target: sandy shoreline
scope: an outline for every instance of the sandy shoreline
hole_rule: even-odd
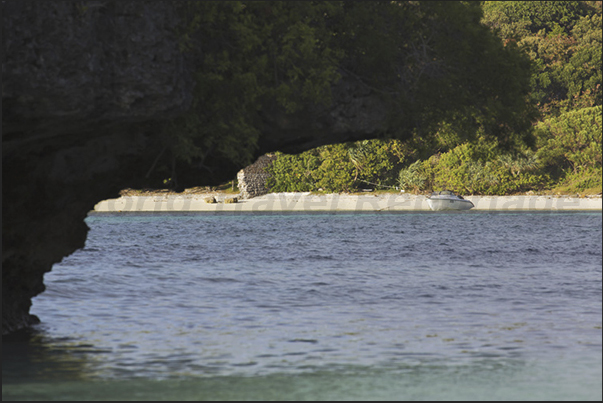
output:
[[[205,194],[174,194],[143,196],[123,196],[119,198],[101,201],[94,208],[94,212],[288,212],[318,212],[322,211],[363,212],[390,211],[431,211],[426,201],[426,197],[421,195],[399,194],[392,193],[359,195],[339,194],[318,195],[307,193],[273,193],[247,200],[240,200],[236,203],[224,203],[224,199],[234,195],[214,194],[219,203],[208,203],[204,200],[211,195]],[[529,211],[540,210],[547,211],[602,210],[602,200],[601,196],[589,197],[561,196],[466,196],[466,200],[471,200],[475,206],[471,211],[479,210],[486,211]]]

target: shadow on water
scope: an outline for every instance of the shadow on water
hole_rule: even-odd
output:
[[[95,355],[103,352],[88,344],[79,343],[75,340],[50,338],[43,329],[33,329],[3,338],[4,353],[2,357],[3,400],[251,400],[570,400],[601,400],[601,370],[585,378],[580,371],[574,371],[572,362],[531,363],[523,359],[477,358],[461,364],[448,362],[444,359],[430,359],[410,364],[399,362],[377,366],[334,365],[312,368],[300,373],[273,373],[268,375],[232,376],[182,376],[160,379],[146,377],[110,378],[94,375]],[[600,365],[600,359],[593,359],[593,365]]]
[[[19,331],[3,337],[2,372],[3,385],[35,382],[72,381],[84,381],[88,376],[88,368],[93,356],[101,351],[97,350],[91,344],[83,343],[68,338],[58,339],[50,339],[42,328],[32,328]]]

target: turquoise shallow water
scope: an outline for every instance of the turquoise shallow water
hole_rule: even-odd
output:
[[[601,400],[601,232],[601,213],[468,213],[343,214],[93,214],[86,220],[91,229],[86,247],[58,264],[46,276],[47,291],[35,299],[32,311],[43,323],[30,333],[3,340],[3,400],[28,399],[53,400],[99,399],[106,400],[539,400]]]

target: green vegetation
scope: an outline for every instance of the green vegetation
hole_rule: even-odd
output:
[[[331,3],[213,1],[182,1],[175,5],[182,21],[178,34],[181,49],[198,68],[194,75],[196,83],[192,108],[188,113],[169,123],[165,129],[168,133],[164,165],[159,167],[175,179],[176,164],[187,164],[209,173],[207,167],[220,160],[246,164],[251,163],[256,149],[261,127],[259,112],[267,102],[276,102],[289,112],[294,112],[303,104],[309,102],[330,102],[330,84],[339,77],[336,68],[342,52],[330,46],[331,36],[326,28],[327,16],[337,12]]]
[[[545,115],[556,114],[573,109],[601,105],[601,65],[602,61],[601,12],[601,2],[575,1],[547,1],[535,2],[525,1],[503,2],[484,2],[484,22],[492,28],[506,44],[513,44],[529,55],[532,61],[531,96],[532,100]]]
[[[400,172],[399,181],[401,187],[416,192],[428,189],[446,189],[455,190],[462,193],[496,195],[504,195],[533,189],[548,181],[548,176],[538,171],[538,165],[534,153],[527,151],[523,154],[496,154],[492,146],[481,144],[466,143],[443,154],[437,154],[425,161],[417,161]]]
[[[298,191],[308,191],[347,192],[355,190],[358,186],[372,183],[386,187],[396,185],[397,174],[406,155],[401,141],[366,140],[352,144],[340,144],[324,146],[296,155],[279,154],[279,158],[272,165],[270,171],[272,175],[267,185],[275,191],[285,192]]]
[[[429,155],[434,148],[453,146],[462,141],[476,141],[476,135],[498,141],[503,148],[512,149],[532,140],[529,129],[534,110],[527,101],[530,83],[530,66],[528,57],[513,47],[507,47],[481,22],[482,12],[479,2],[318,1],[314,2],[208,1],[182,1],[174,5],[183,22],[177,31],[181,49],[196,68],[193,106],[188,113],[170,122],[163,130],[168,133],[164,148],[147,175],[156,179],[171,178],[168,184],[174,186],[178,181],[178,166],[186,165],[205,176],[216,174],[208,167],[216,167],[248,164],[256,154],[264,123],[262,114],[277,109],[290,114],[320,105],[332,106],[331,86],[345,75],[380,97],[386,106],[383,137],[403,140],[420,155]],[[371,177],[358,161],[350,174],[356,180]],[[349,181],[336,178],[326,179],[326,172],[321,179],[325,187],[336,189],[337,182],[351,186]],[[325,171],[331,163],[328,159],[320,164]],[[342,153],[333,149],[333,158]]]
[[[351,144],[326,146],[297,155],[283,155],[273,164],[271,186],[274,191],[316,191],[348,192],[363,188],[369,182],[380,187],[399,187],[416,193],[445,188],[467,194],[505,195],[529,191],[569,193],[601,193],[601,132],[601,65],[602,57],[601,2],[578,1],[508,2],[481,2],[483,14],[474,6],[465,6],[463,18],[456,13],[461,9],[449,9],[451,19],[459,18],[463,23],[479,17],[498,37],[502,51],[488,41],[488,36],[474,26],[469,27],[485,37],[470,36],[471,40],[463,44],[438,39],[437,45],[429,48],[448,75],[423,80],[420,74],[413,76],[411,94],[396,95],[394,104],[402,111],[410,111],[411,118],[401,113],[393,125],[397,129],[385,135],[403,140],[374,140]],[[366,75],[372,68],[380,72],[377,77],[387,77],[400,55],[386,37],[375,34],[380,44],[375,50],[380,57],[373,65],[368,60],[356,64],[358,75]],[[427,23],[425,18],[438,10],[444,11],[443,5],[438,4],[413,20],[412,24],[450,33],[457,26],[448,20]],[[470,67],[468,49],[476,44],[481,50],[481,59],[488,58],[484,65]],[[384,18],[376,5],[371,14],[365,9],[363,16],[349,15],[350,19]],[[346,55],[370,51],[375,42],[354,49],[346,48]],[[410,47],[421,43],[404,40],[401,33],[391,39]],[[360,43],[371,40],[372,33],[362,32]],[[537,112],[524,104],[527,98]],[[370,84],[380,89],[378,78]],[[472,76],[479,85],[469,85]],[[440,99],[429,100],[437,93]]]
[[[555,183],[559,190],[574,192],[601,192],[602,164],[602,106],[597,106],[566,112],[557,117],[552,117],[538,123],[536,130],[539,146],[537,155],[542,167],[556,179]]]
[[[600,1],[512,1],[458,2],[324,1],[300,2],[272,1],[180,1],[174,6],[182,22],[176,31],[181,50],[196,68],[192,110],[161,128],[167,133],[164,147],[148,173],[149,182],[177,187],[179,167],[186,165],[189,175],[215,179],[222,167],[249,165],[257,154],[267,114],[276,110],[290,114],[322,107],[335,107],[331,89],[344,75],[381,99],[385,105],[383,131],[374,134],[375,139],[354,143],[324,146],[296,155],[283,155],[272,165],[270,187],[275,191],[310,191],[351,192],[368,187],[424,192],[445,188],[464,193],[485,194],[510,194],[529,191],[601,193],[602,22]]]

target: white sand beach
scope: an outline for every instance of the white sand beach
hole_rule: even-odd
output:
[[[431,211],[427,203],[427,196],[418,195],[389,193],[361,194],[333,194],[319,195],[308,193],[273,193],[246,200],[240,200],[236,203],[224,203],[224,199],[235,195],[217,194],[170,194],[160,195],[126,196],[99,202],[94,208],[94,212],[297,212],[319,212],[323,211],[360,212],[395,211]],[[472,201],[475,206],[471,211],[479,210],[484,211],[549,211],[602,210],[602,199],[600,195],[589,197],[539,195],[541,196],[466,196],[465,199]],[[206,197],[214,196],[218,203],[206,203]]]

